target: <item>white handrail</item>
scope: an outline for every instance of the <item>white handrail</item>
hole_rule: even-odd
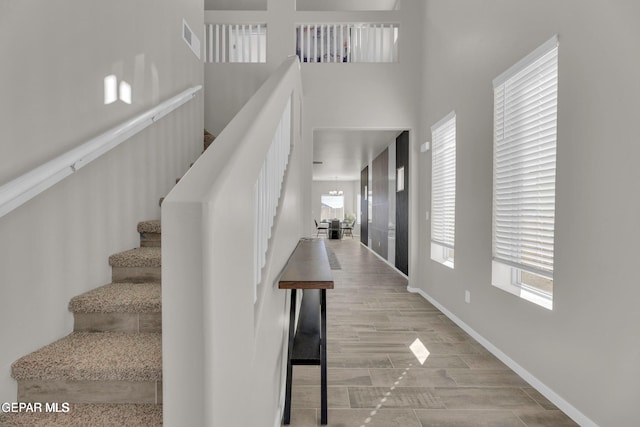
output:
[[[188,89],[141,114],[115,127],[50,161],[43,164],[0,187],[0,217],[2,217],[75,172],[136,134],[192,99],[203,87],[199,85]]]

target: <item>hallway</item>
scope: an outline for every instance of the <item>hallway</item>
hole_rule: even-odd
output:
[[[407,280],[355,240],[326,240],[327,247],[334,253],[341,267],[333,270],[336,289],[327,292],[328,338],[329,426],[340,427],[520,426],[573,426],[577,425],[540,394],[418,294],[407,293]],[[294,366],[291,427],[319,426],[320,382],[319,366]]]

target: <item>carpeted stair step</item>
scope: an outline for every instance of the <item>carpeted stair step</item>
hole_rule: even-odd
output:
[[[203,139],[204,145],[204,150],[205,150],[214,142],[215,138],[215,136],[214,136],[205,129],[204,132],[204,141]]]
[[[150,404],[70,404],[67,412],[62,411],[62,406],[58,404],[59,412],[46,412],[46,407],[43,403],[41,412],[4,413],[0,412],[0,426],[7,427],[83,427],[92,426],[109,427],[138,426],[153,427],[162,425],[162,405]]]
[[[12,364],[12,377],[18,381],[18,401],[25,402],[113,403],[137,403],[158,404],[162,402],[162,356],[161,333],[139,333],[135,334],[106,332],[102,333],[75,332],[22,358]]]
[[[160,220],[149,220],[138,223],[137,230],[140,235],[140,247],[157,247],[161,246],[161,224]]]
[[[111,283],[72,298],[69,304],[69,311],[74,312],[74,331],[97,332],[161,332],[161,283],[154,283]]]
[[[161,278],[161,247],[143,247],[114,254],[109,257],[109,263],[112,268],[112,282],[131,282],[135,283],[148,282],[160,282]]]

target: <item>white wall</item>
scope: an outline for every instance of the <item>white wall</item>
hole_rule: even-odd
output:
[[[429,260],[429,223],[421,220],[419,283],[423,290],[568,403],[567,410],[584,425],[628,426],[637,424],[637,407],[640,397],[637,381],[640,376],[640,341],[638,337],[640,289],[637,285],[636,268],[640,230],[640,200],[638,196],[640,146],[637,142],[639,131],[640,92],[638,42],[640,38],[640,4],[632,0],[613,0],[608,2],[496,0],[428,1],[425,13],[423,112],[422,139],[430,140],[429,127],[452,109],[457,113],[457,160],[456,262],[455,271]],[[491,286],[492,115],[492,79],[555,34],[559,35],[559,93],[554,294],[553,311],[548,311]],[[429,207],[430,155],[420,154],[420,181],[427,185],[420,193],[420,218]],[[471,291],[471,304],[464,304],[464,290]]]
[[[0,83],[0,185],[190,87],[202,83],[202,65],[181,38],[183,16],[202,40],[203,0],[176,1],[169,0],[133,2],[118,0],[106,3],[63,0],[55,2],[5,0],[0,3],[0,55],[2,64]],[[69,298],[110,281],[109,254],[138,246],[137,221],[159,217],[158,198],[164,196],[202,149],[202,113],[203,97],[201,93],[197,98],[56,186],[0,219],[0,369],[0,401],[16,400],[15,382],[10,378],[10,365],[18,358],[72,331],[72,316],[67,310]],[[133,103],[104,105],[102,80],[111,73],[133,86]]]

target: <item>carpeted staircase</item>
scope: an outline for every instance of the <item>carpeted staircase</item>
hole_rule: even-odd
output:
[[[67,336],[17,360],[12,366],[12,375],[18,384],[17,402],[42,402],[41,411],[14,413],[0,413],[0,426],[162,426],[161,255],[161,227],[159,219],[140,222],[137,229],[140,235],[140,247],[109,256],[109,263],[112,268],[112,282],[72,298],[68,307],[74,316],[74,331]],[[45,404],[58,403],[59,412],[47,412]],[[205,131],[204,138],[205,150],[211,143],[214,137]],[[67,411],[61,403],[70,403]]]

